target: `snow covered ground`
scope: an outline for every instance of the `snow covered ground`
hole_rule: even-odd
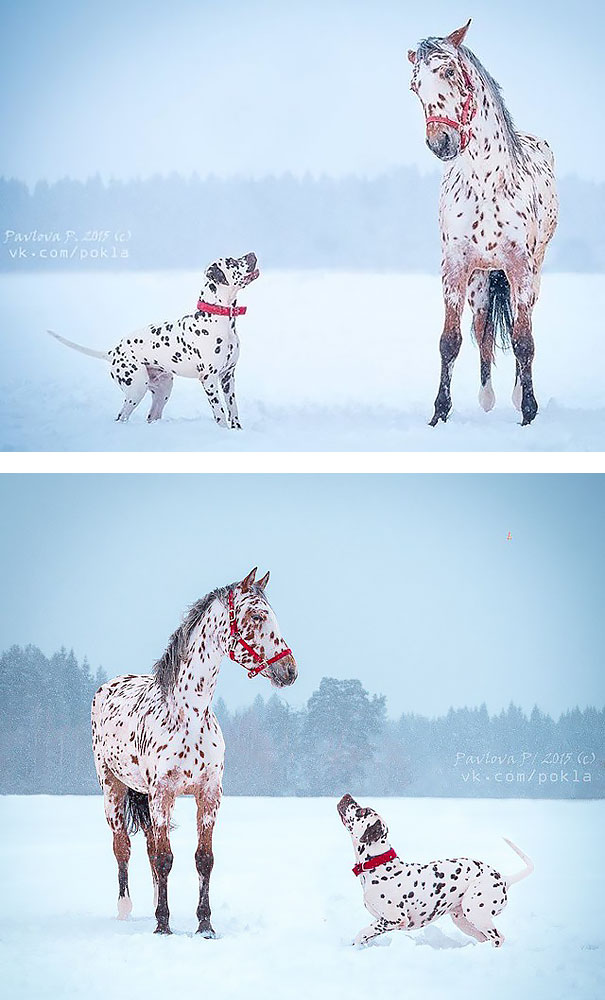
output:
[[[215,866],[211,898],[214,924],[221,937],[211,942],[194,936],[197,883],[193,859],[195,832],[193,801],[178,800],[172,841],[175,860],[169,888],[173,937],[153,936],[152,893],[143,836],[134,839],[130,881],[134,910],[128,923],[115,920],[116,870],[100,797],[39,797],[4,797],[0,802],[3,891],[0,926],[4,995],[14,1000],[73,998],[242,998],[358,998],[385,997],[511,1000],[593,1000],[605,994],[605,944],[602,903],[605,890],[602,855],[605,802],[397,799],[373,800],[390,825],[392,843],[401,856],[423,861],[456,854],[484,858],[506,873],[516,871],[521,863],[500,838],[507,834],[535,859],[535,875],[511,888],[508,908],[496,920],[507,941],[500,951],[464,937],[447,918],[416,934],[393,933],[389,947],[351,948],[351,939],[370,919],[362,905],[360,887],[351,872],[352,848],[331,799],[224,799],[215,836]]]
[[[470,337],[470,313],[464,313],[465,340],[455,371],[453,389],[455,411],[447,426],[427,427],[439,377],[438,341],[442,319],[440,282],[437,276],[268,272],[242,296],[250,311],[237,322],[243,348],[237,376],[243,431],[225,431],[215,426],[201,389],[194,381],[177,379],[163,422],[148,426],[145,421],[148,405],[145,399],[126,426],[113,422],[122,400],[103,362],[74,353],[45,335],[47,327],[90,346],[106,348],[145,323],[178,317],[194,308],[201,282],[199,273],[164,273],[21,275],[0,277],[2,372],[0,376],[0,450],[190,451],[347,450],[495,451],[500,450],[601,450],[605,445],[605,382],[602,375],[602,317],[605,313],[605,276],[546,274],[535,316],[536,345],[535,385],[541,411],[532,428],[521,428],[510,400],[514,367],[513,355],[499,356],[495,377],[497,409],[486,415],[477,404],[479,357]]]

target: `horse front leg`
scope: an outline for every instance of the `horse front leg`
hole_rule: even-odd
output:
[[[148,826],[144,831],[146,839],[148,857],[151,870],[154,893],[154,900],[153,905],[155,910],[158,904],[158,883],[157,874],[154,868],[156,851],[155,844],[155,838],[153,830],[153,826]]]
[[[199,922],[197,932],[208,938],[217,938],[211,923],[211,911],[209,897],[210,878],[214,862],[212,843],[214,825],[220,803],[221,791],[220,786],[211,790],[207,786],[196,793],[198,842],[195,858],[199,881],[199,900],[196,914]]]
[[[173,863],[173,856],[171,848],[169,835],[171,814],[174,802],[174,794],[165,790],[150,794],[149,800],[153,829],[152,848],[154,852],[151,862],[152,871],[155,875],[157,891],[157,902],[155,913],[157,925],[154,933],[165,934],[171,934],[169,923],[168,892],[167,894],[168,879]]]
[[[454,363],[459,353],[462,341],[460,323],[467,281],[467,271],[462,275],[459,268],[450,268],[444,261],[443,272],[443,289],[445,309],[445,317],[443,330],[440,340],[441,370],[439,387],[434,406],[434,414],[429,423],[434,427],[441,420],[446,422],[452,406],[450,386]]]

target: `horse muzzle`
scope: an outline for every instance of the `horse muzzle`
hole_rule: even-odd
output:
[[[426,131],[426,142],[429,149],[441,160],[446,162],[455,158],[460,151],[461,147],[460,133],[457,130],[447,125],[442,124],[428,123]]]
[[[275,686],[280,688],[292,685],[296,681],[298,674],[297,664],[292,654],[290,652],[273,665],[269,666],[267,671],[271,681]]]

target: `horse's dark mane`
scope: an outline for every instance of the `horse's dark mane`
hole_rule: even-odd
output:
[[[518,163],[524,160],[525,154],[511,115],[503,99],[500,85],[485,68],[475,54],[465,46],[460,45],[459,50],[464,58],[468,60],[477,72],[483,83],[490,93],[502,118],[503,126],[510,153],[514,160]],[[429,37],[420,42],[416,52],[417,58],[427,62],[432,55],[436,54],[451,55],[451,50],[445,47],[446,39],[433,37]]]
[[[216,588],[194,603],[188,610],[181,624],[171,636],[167,648],[161,658],[157,660],[153,667],[153,672],[164,696],[174,689],[177,682],[181,664],[188,652],[192,634],[199,624],[215,599],[227,606],[229,591],[237,586],[237,582],[232,584]],[[260,587],[254,585],[250,588],[253,593],[264,597],[264,593]]]

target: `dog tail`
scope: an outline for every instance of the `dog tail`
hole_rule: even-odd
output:
[[[95,350],[75,343],[48,329],[47,333],[63,344],[77,351],[89,356],[109,361],[109,353]]]
[[[513,842],[506,838],[503,838],[505,841],[511,848],[526,864],[526,868],[518,873],[511,876],[507,876],[505,880],[507,887],[527,877],[533,873],[534,869],[534,865],[531,859],[522,852]]]

